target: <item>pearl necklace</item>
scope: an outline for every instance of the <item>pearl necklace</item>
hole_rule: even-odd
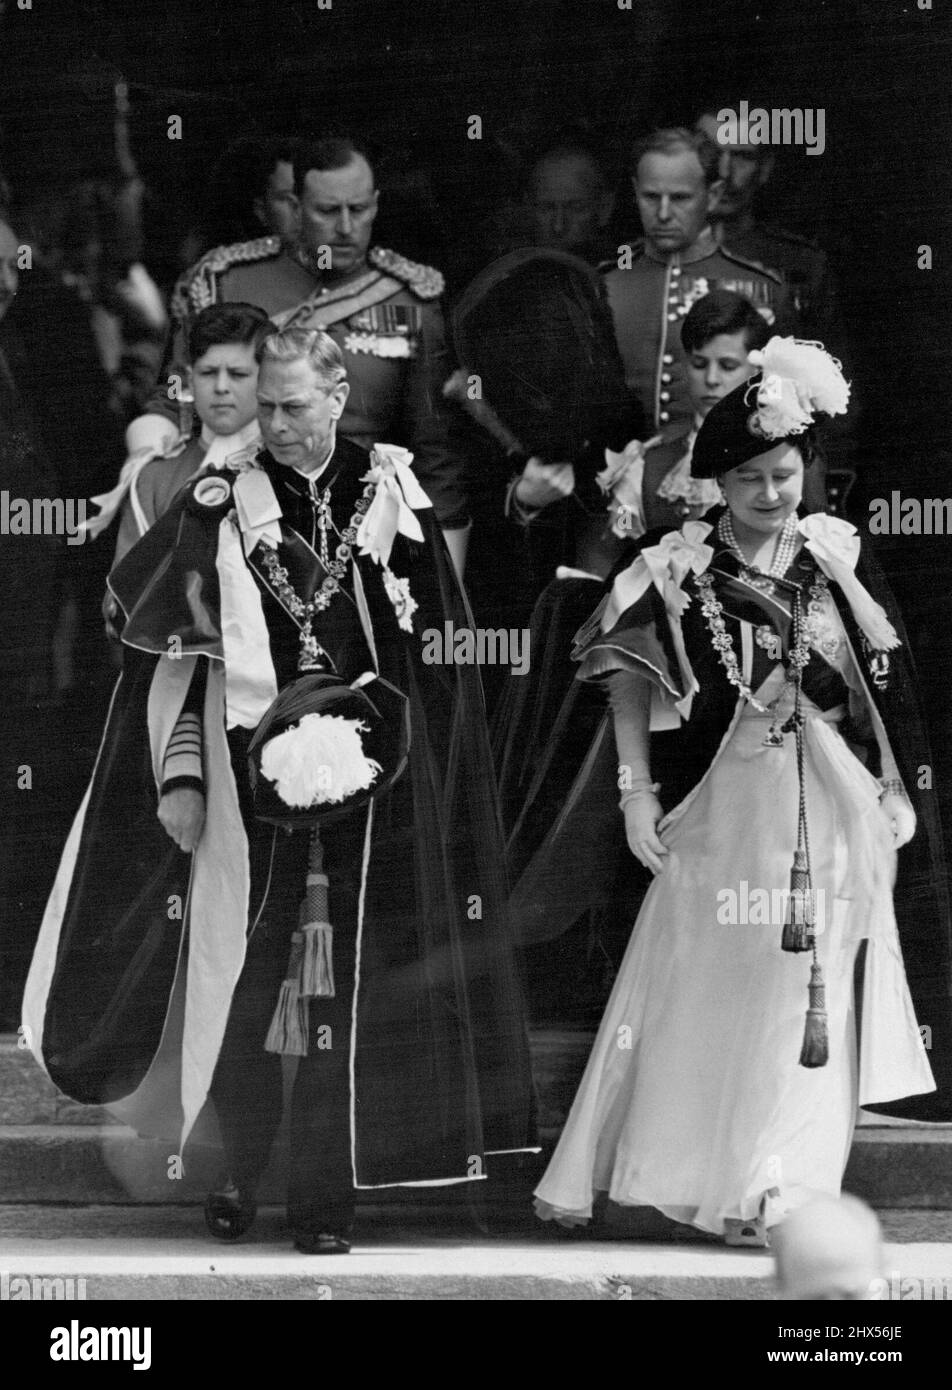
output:
[[[725,510],[718,525],[718,537],[726,544],[739,561],[745,573],[744,577],[755,587],[768,594],[775,592],[775,585],[770,582],[771,578],[783,578],[793,561],[796,551],[798,521],[794,513],[785,520],[769,569],[765,572],[750,564],[741,550],[734,533],[729,510]]]

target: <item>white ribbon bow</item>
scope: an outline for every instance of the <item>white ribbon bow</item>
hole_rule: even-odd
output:
[[[855,576],[855,569],[860,553],[860,540],[857,528],[842,518],[818,512],[807,516],[798,522],[798,529],[805,539],[805,543],[827,577],[837,583],[847,600],[854,617],[872,647],[878,650],[892,650],[901,645],[898,635],[883,609]]]
[[[638,601],[653,583],[663,598],[668,615],[678,620],[690,602],[690,597],[680,587],[689,572],[702,573],[709,565],[714,553],[713,548],[703,542],[713,528],[705,522],[688,520],[680,530],[666,533],[657,545],[643,549],[630,566],[617,576],[602,622],[603,632],[611,628],[624,611]]]
[[[362,480],[376,483],[376,488],[371,504],[359,526],[356,539],[362,555],[369,555],[384,567],[388,565],[394,540],[398,532],[412,540],[423,542],[424,536],[414,512],[433,506],[418,482],[411,466],[413,454],[397,446],[376,443],[371,452],[371,469]]]
[[[713,527],[700,521],[687,521],[680,531],[667,532],[657,545],[645,548],[631,565],[616,578],[601,621],[602,632],[609,630],[625,610],[638,602],[653,583],[662,597],[686,695],[675,706],[685,719],[689,716],[693,696],[699,689],[684,646],[680,619],[691,600],[681,587],[688,573],[703,574],[713,558],[714,549],[704,541]]]

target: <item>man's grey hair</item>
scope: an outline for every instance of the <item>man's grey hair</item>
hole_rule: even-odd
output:
[[[346,379],[347,373],[341,349],[327,333],[316,329],[289,328],[273,334],[264,339],[259,349],[258,356],[260,364],[267,361],[288,362],[307,360],[318,378],[322,387],[330,389]]]

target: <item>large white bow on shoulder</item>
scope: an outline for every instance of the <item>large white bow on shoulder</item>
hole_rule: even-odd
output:
[[[602,621],[602,630],[606,631],[615,624],[623,612],[637,602],[653,583],[663,598],[670,617],[678,619],[690,603],[690,596],[680,587],[689,572],[703,573],[713,557],[713,548],[704,541],[713,528],[705,522],[687,521],[681,529],[666,533],[657,545],[644,548],[629,567],[617,576]]]
[[[805,539],[805,545],[815,557],[822,571],[840,587],[858,624],[872,647],[878,650],[891,650],[901,645],[900,638],[885,612],[856,577],[855,569],[860,553],[860,540],[857,528],[842,518],[818,512],[799,520],[798,529]]]
[[[411,467],[413,454],[398,446],[376,443],[371,452],[371,468],[363,480],[376,483],[376,488],[371,504],[358,528],[357,539],[361,555],[369,555],[384,567],[388,565],[393,543],[398,532],[413,540],[423,542],[424,536],[413,511],[431,507],[432,503],[420,485]]]
[[[713,527],[701,521],[687,521],[680,530],[666,533],[657,545],[643,549],[633,563],[616,578],[601,621],[603,633],[613,627],[623,612],[637,602],[653,583],[662,597],[686,695],[675,704],[683,718],[689,717],[693,696],[699,688],[685,649],[680,620],[691,599],[681,586],[688,573],[703,574],[713,558],[714,549],[705,542]]]

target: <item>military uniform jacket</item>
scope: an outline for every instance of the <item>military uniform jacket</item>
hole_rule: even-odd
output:
[[[379,247],[371,248],[365,269],[341,285],[323,282],[283,249],[276,236],[210,250],[177,284],[171,303],[173,327],[165,362],[147,409],[177,421],[175,401],[169,397],[168,378],[174,373],[183,379],[187,362],[186,342],[189,322],[201,309],[219,302],[245,302],[262,307],[280,327],[323,328],[342,348],[351,389],[340,424],[341,433],[369,450],[378,441],[400,444],[414,452],[414,468],[443,527],[462,527],[469,519],[464,489],[464,464],[449,446],[450,416],[442,397],[442,385],[451,373],[439,300],[444,284],[441,273]]]
[[[691,249],[668,256],[660,255],[644,240],[631,244],[631,266],[622,270],[615,261],[602,267],[627,381],[656,429],[693,418],[693,410],[687,390],[686,357],[681,342],[681,323],[695,301],[717,287],[745,295],[780,334],[793,331],[796,325],[789,295],[781,274],[716,243],[710,230],[706,230]]]
[[[782,275],[787,285],[791,303],[804,337],[818,339],[837,356],[842,356],[843,347],[835,284],[826,255],[813,241],[778,227],[757,222],[745,230],[725,228],[723,234],[733,254],[773,267]]]

